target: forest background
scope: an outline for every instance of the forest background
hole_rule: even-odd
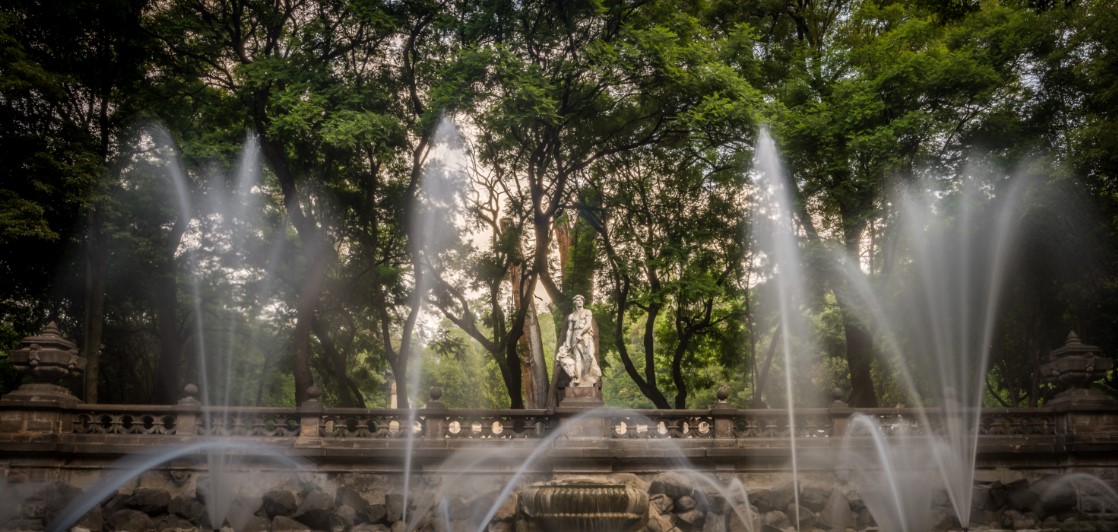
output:
[[[392,387],[421,405],[432,385],[457,407],[541,407],[548,404],[553,354],[574,294],[586,295],[598,323],[607,405],[662,408],[706,407],[724,385],[736,406],[780,404],[786,392],[771,283],[774,273],[750,233],[750,163],[761,126],[769,127],[795,185],[797,228],[812,283],[802,309],[816,326],[817,348],[800,356],[792,382],[799,404],[820,404],[838,386],[855,407],[905,403],[875,329],[859,319],[829,258],[844,249],[871,284],[886,285],[912,260],[898,243],[896,190],[915,185],[933,190],[948,205],[976,178],[993,203],[1013,181],[1032,175],[1047,191],[1029,198],[1016,223],[1023,228],[1000,308],[987,383],[989,405],[1039,405],[1054,392],[1039,376],[1039,363],[1072,329],[1113,356],[1118,350],[1118,5],[1108,0],[521,0],[72,0],[64,2],[8,0],[0,12],[0,345],[10,349],[54,320],[90,361],[84,379],[72,384],[87,402],[174,403],[187,382],[227,382],[207,399],[234,404],[288,405],[303,401],[313,383],[330,406],[389,406]],[[439,204],[424,176],[466,180],[450,201]],[[0,393],[15,389],[20,377],[0,354]],[[446,165],[446,149],[457,150],[466,166]],[[237,185],[244,172],[260,176],[258,184]]]

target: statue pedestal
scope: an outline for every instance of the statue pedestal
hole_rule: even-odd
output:
[[[596,387],[568,387],[563,390],[562,400],[558,404],[557,412],[567,426],[565,430],[564,439],[570,441],[576,441],[579,446],[600,444],[607,435],[608,425],[606,418],[600,414],[594,414],[589,412],[604,406],[600,389]]]
[[[559,408],[571,408],[588,409],[601,407],[604,404],[602,399],[601,390],[596,387],[568,387],[564,389],[563,397],[559,404]]]

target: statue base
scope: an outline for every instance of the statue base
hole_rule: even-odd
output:
[[[563,408],[583,408],[587,409],[600,407],[604,404],[602,398],[601,390],[596,387],[568,387],[563,390],[563,396],[558,405]]]

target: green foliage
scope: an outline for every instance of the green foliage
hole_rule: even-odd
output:
[[[1042,176],[1047,192],[1030,199],[1020,222],[1029,235],[1014,259],[995,336],[988,402],[1013,406],[1042,404],[1055,391],[1037,377],[1036,362],[1072,328],[1108,353],[1118,352],[1118,97],[1118,6],[1104,0],[1073,2],[852,1],[565,2],[481,0],[449,4],[320,0],[291,4],[123,0],[53,4],[15,0],[0,10],[0,339],[10,344],[56,318],[71,338],[101,337],[100,390],[104,401],[170,400],[187,381],[229,379],[235,396],[212,399],[247,404],[293,404],[313,381],[330,405],[387,406],[389,378],[405,384],[418,306],[429,303],[450,320],[423,356],[424,387],[437,383],[452,406],[522,405],[520,341],[527,302],[544,292],[560,316],[575,293],[591,295],[601,341],[607,403],[620,406],[703,407],[724,383],[739,406],[761,397],[775,406],[786,393],[781,360],[775,359],[767,382],[755,383],[777,323],[765,305],[767,272],[748,238],[748,163],[758,124],[769,125],[796,186],[797,221],[812,277],[809,314],[818,348],[793,378],[795,400],[814,405],[834,386],[873,396],[883,405],[908,402],[876,337],[856,320],[859,310],[832,269],[831,249],[858,256],[869,284],[883,288],[905,276],[909,257],[897,246],[895,189],[926,177],[949,202],[975,160],[988,167],[994,196],[1025,172]],[[459,225],[476,231],[473,240],[448,244],[425,271],[412,226],[438,122],[452,117],[464,133],[473,184]],[[228,221],[242,230],[221,230],[246,133],[260,143],[263,170],[247,215]],[[182,213],[166,176],[181,169],[193,212]],[[559,321],[539,315],[545,355],[553,358]],[[553,260],[557,228],[566,231],[566,263]],[[0,385],[9,390],[18,379],[0,360]],[[431,295],[416,292],[418,277],[437,279]],[[204,370],[196,351],[216,357]]]

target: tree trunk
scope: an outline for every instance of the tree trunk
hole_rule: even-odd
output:
[[[349,408],[364,408],[364,399],[359,389],[348,376],[346,370],[347,356],[343,355],[329,334],[329,328],[317,316],[312,319],[312,330],[322,346],[324,362],[335,382],[339,406]]]
[[[850,291],[849,282],[836,272],[833,286],[836,302],[841,312],[846,343],[846,357],[851,378],[851,394],[848,402],[854,408],[873,408],[878,406],[871,369],[874,356],[874,341],[871,333],[849,304],[847,296]],[[860,236],[865,224],[850,223],[845,225],[844,232],[845,245],[848,259],[856,261],[854,267],[858,268]],[[853,217],[847,214],[843,220],[848,220]]]
[[[104,297],[106,278],[106,255],[101,244],[101,229],[102,219],[98,209],[92,208],[87,216],[88,224],[85,256],[86,262],[84,335],[83,354],[88,360],[84,377],[84,401],[92,404],[98,402],[98,387],[100,371],[102,337],[104,318]]]
[[[531,408],[545,408],[548,400],[548,389],[549,379],[539,321],[533,304],[528,308],[525,320],[525,336],[528,340],[530,359],[531,378],[527,382],[531,385],[526,388],[526,394],[534,404],[527,405]]]
[[[175,221],[163,244],[164,256],[156,268],[154,294],[154,307],[156,327],[160,349],[156,372],[153,400],[154,404],[171,404],[177,402],[181,388],[180,376],[181,372],[183,339],[178,327],[178,307],[179,307],[175,253],[181,243],[189,222],[184,216],[180,216]],[[196,316],[195,319],[201,320],[203,316]],[[201,393],[209,393],[206,389]]]
[[[873,338],[866,326],[855,316],[849,308],[843,305],[840,299],[838,298],[843,320],[843,325],[846,341],[846,355],[851,378],[851,394],[848,402],[853,408],[874,408],[878,406],[871,370],[873,358]]]
[[[178,302],[174,271],[173,257],[166,257],[166,261],[158,267],[154,292],[154,304],[155,322],[159,346],[155,388],[152,400],[153,404],[174,404],[181,388],[179,382],[182,358],[181,354],[182,342],[177,323]],[[201,315],[194,318],[201,319]],[[208,393],[207,389],[202,393]]]

